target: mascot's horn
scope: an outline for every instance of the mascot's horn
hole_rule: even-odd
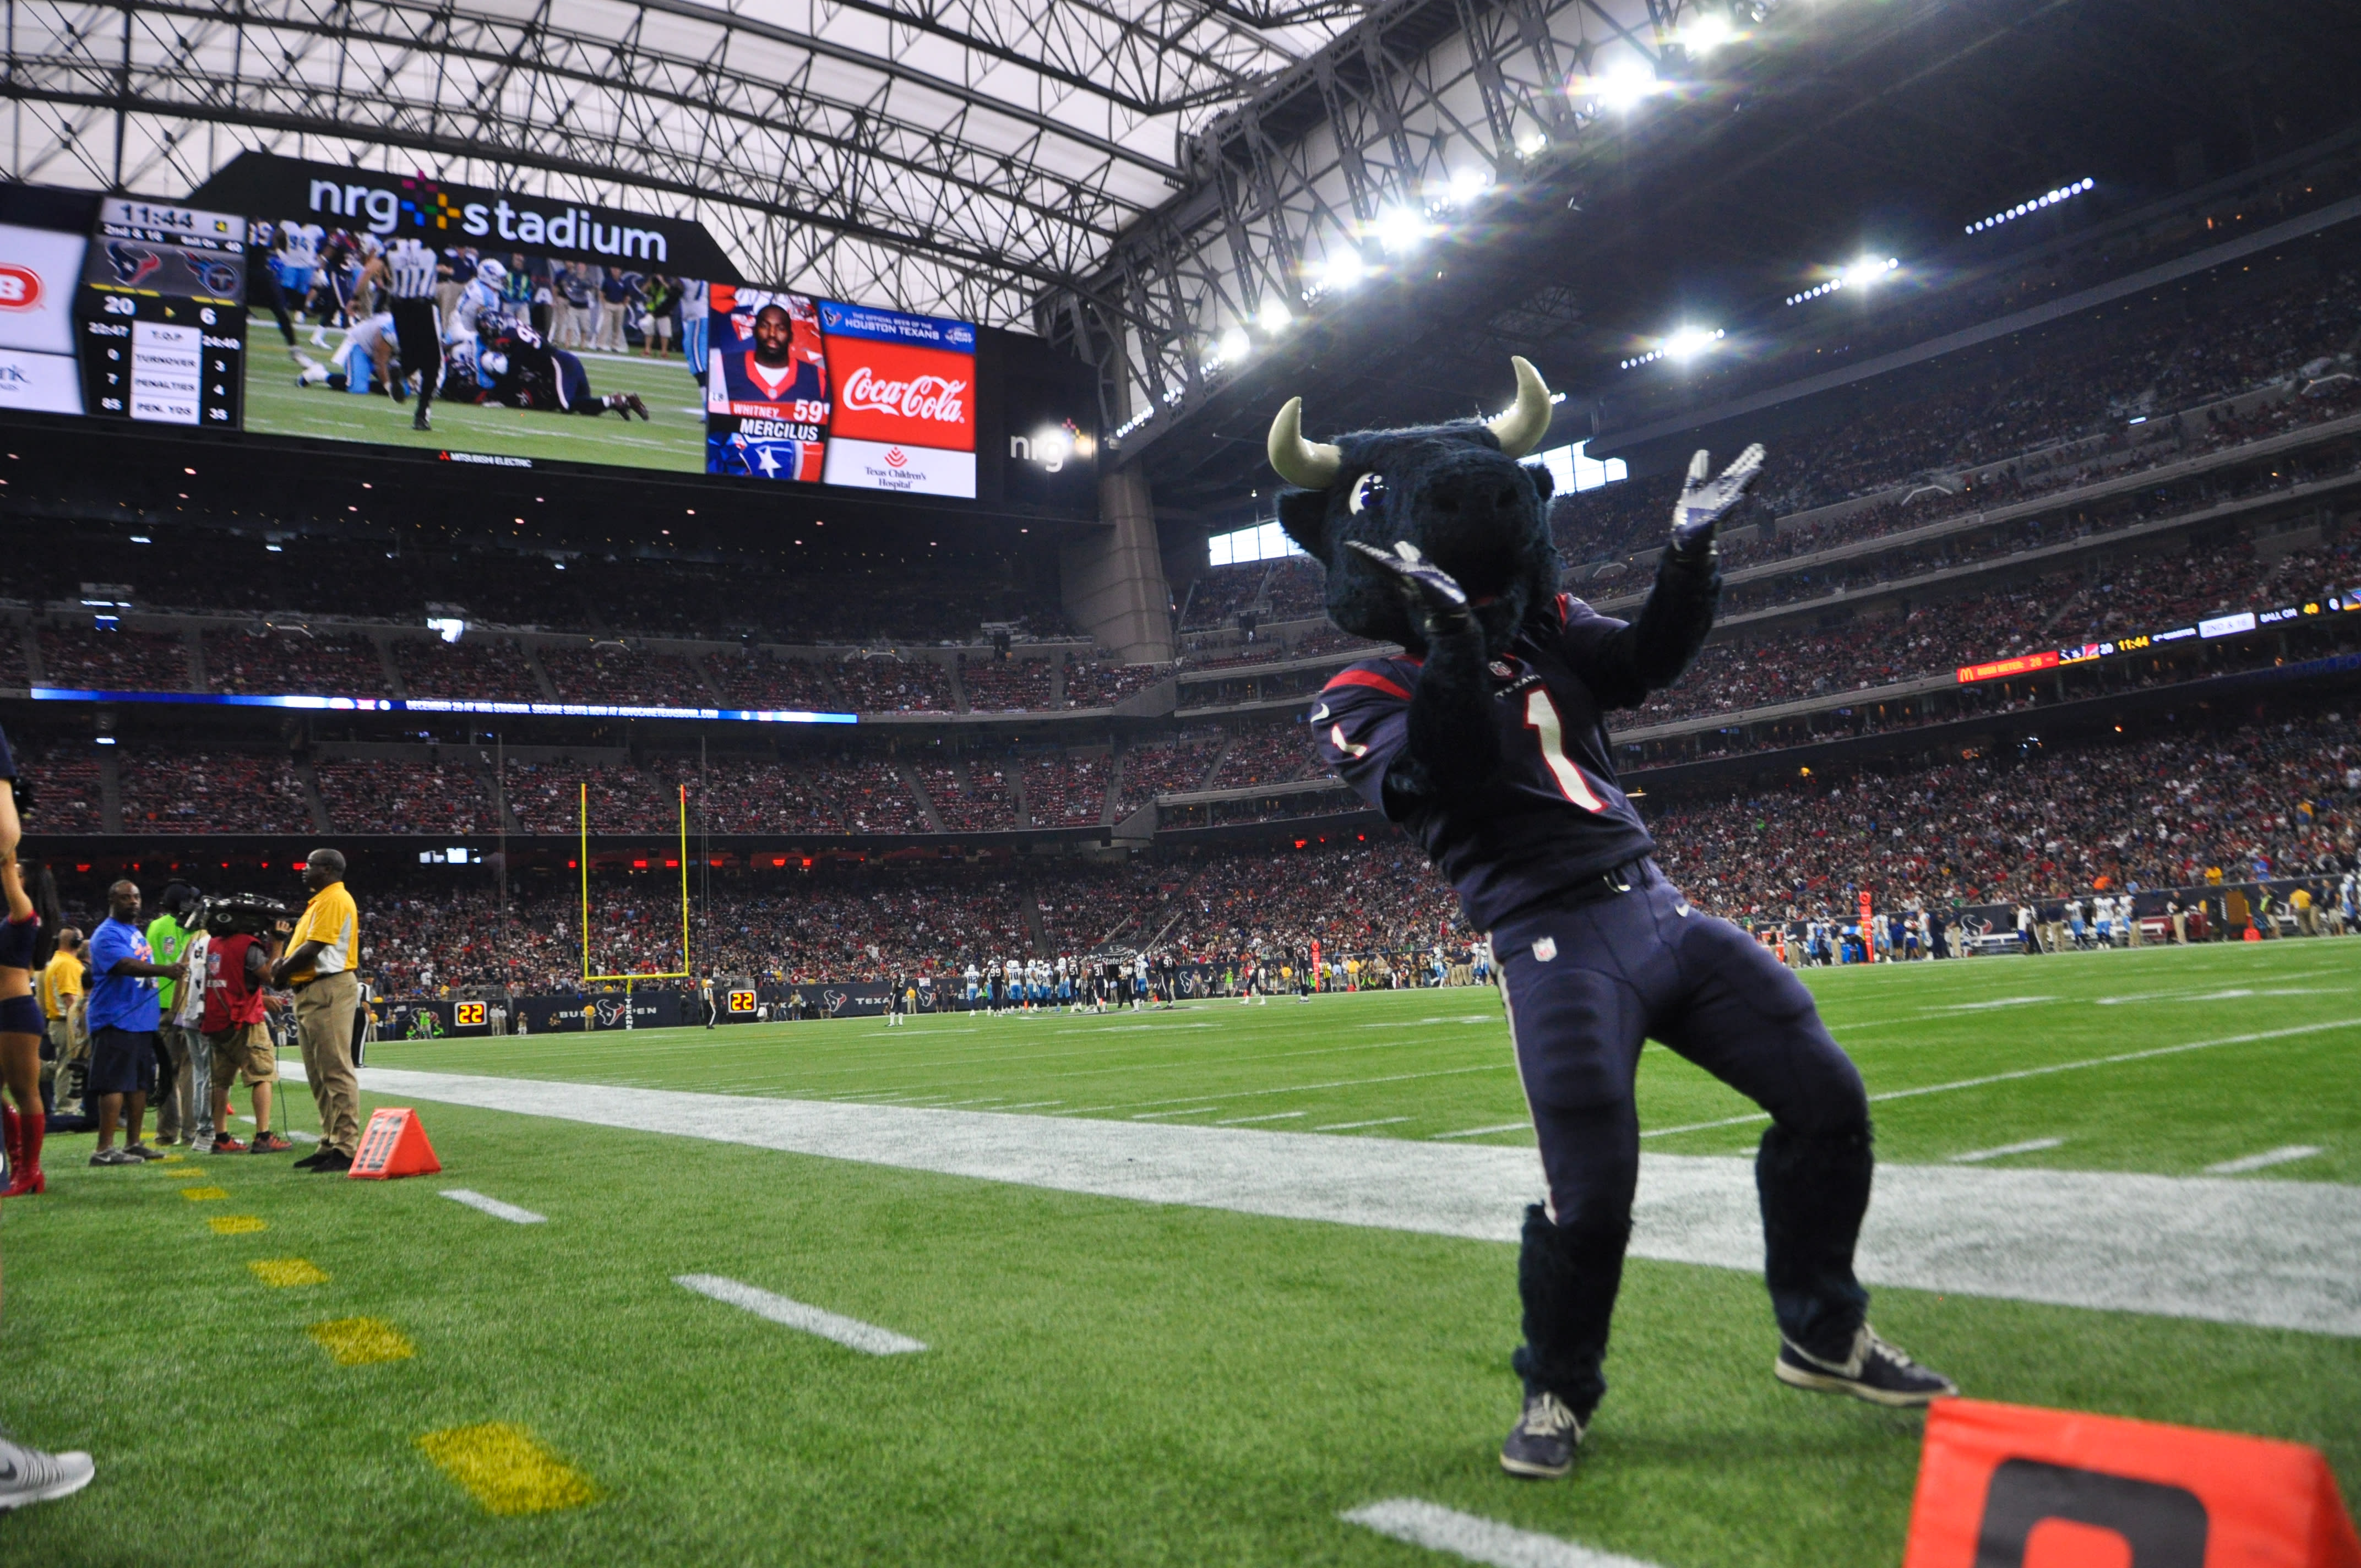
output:
[[[1342,463],[1341,449],[1333,444],[1310,443],[1301,436],[1301,424],[1302,399],[1291,397],[1277,414],[1268,437],[1267,451],[1271,466],[1288,482],[1306,489],[1323,489],[1337,477]]]
[[[1509,411],[1488,422],[1488,427],[1498,440],[1504,454],[1511,458],[1521,458],[1533,449],[1546,433],[1551,422],[1552,403],[1548,387],[1534,367],[1521,356],[1510,357],[1518,384],[1517,403]]]

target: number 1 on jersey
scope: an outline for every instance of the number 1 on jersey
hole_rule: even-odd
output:
[[[1602,812],[1609,809],[1594,792],[1581,770],[1565,752],[1562,720],[1547,691],[1537,687],[1529,692],[1525,709],[1524,727],[1537,732],[1542,757],[1564,795],[1570,801],[1588,811]]]

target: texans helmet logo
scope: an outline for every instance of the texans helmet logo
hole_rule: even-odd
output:
[[[161,269],[162,259],[158,254],[145,247],[117,240],[110,242],[105,255],[118,282],[127,286],[135,286],[146,280]]]

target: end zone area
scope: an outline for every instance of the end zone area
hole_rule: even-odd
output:
[[[164,1516],[199,1540],[285,1562],[613,1562],[1444,1563],[1451,1559],[1339,1519],[1380,1499],[1409,1498],[1653,1563],[1889,1564],[1898,1561],[1916,1463],[1918,1418],[1788,1391],[1768,1375],[1774,1342],[1759,1280],[1735,1269],[1634,1258],[1618,1317],[1608,1403],[1574,1478],[1537,1487],[1502,1478],[1491,1454],[1515,1409],[1513,1252],[1502,1243],[1115,1198],[418,1099],[445,1174],[389,1184],[306,1176],[280,1157],[195,1157],[139,1170],[87,1169],[88,1138],[54,1138],[49,1195],[7,1206],[8,1330],[28,1374],[7,1419],[29,1442],[90,1448],[101,1466],[84,1508],[32,1510],[5,1523],[10,1561],[111,1561],[140,1555]],[[1807,977],[1876,1094],[1883,1157],[1912,1168],[2133,1174],[2275,1192],[2351,1192],[2360,1179],[2361,946],[2329,941],[1815,972]],[[917,1105],[1138,1128],[1249,1150],[1266,1131],[1519,1153],[1521,1104],[1490,992],[1444,990],[1090,1017],[925,1018],[889,1034],[879,1021],[375,1047],[372,1068],[729,1095],[734,1115],[821,1102]],[[2361,1494],[2361,1338],[1885,1287],[1874,1306],[1879,1329],[1986,1398],[2224,1428],[2316,1443]],[[1713,1157],[1752,1147],[1748,1107],[1663,1050],[1643,1065],[1643,1115],[1656,1151]],[[880,1355],[802,1322],[871,1328],[923,1348]],[[365,1321],[334,1343],[410,1348],[346,1365],[313,1330]],[[2222,1178],[2207,1167],[2290,1146],[2321,1152]],[[541,1217],[527,1224],[442,1195],[454,1188]],[[493,1477],[486,1493],[433,1456],[456,1450]]]

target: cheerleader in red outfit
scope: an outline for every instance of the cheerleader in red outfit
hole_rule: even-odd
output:
[[[59,926],[56,892],[47,872],[38,881],[47,918],[24,890],[25,872],[12,850],[0,854],[0,894],[5,894],[6,919],[0,927],[0,1083],[15,1106],[0,1102],[10,1181],[2,1196],[14,1197],[46,1190],[39,1161],[47,1121],[38,1091],[39,1053],[45,1021],[33,992],[33,973],[46,961]]]

